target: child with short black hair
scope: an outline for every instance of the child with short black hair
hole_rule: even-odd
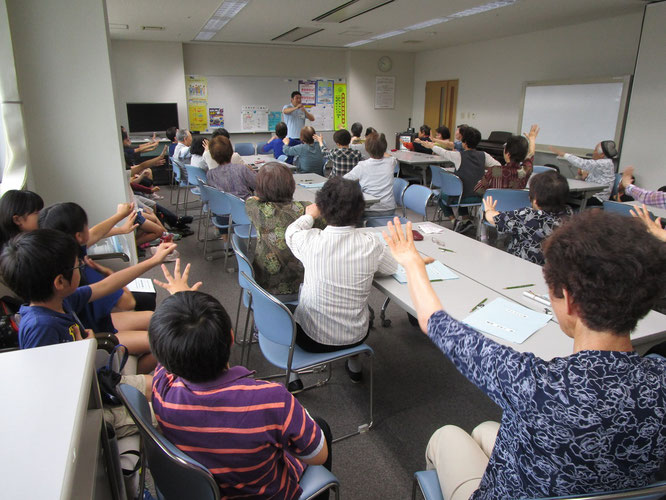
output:
[[[274,156],[276,159],[283,155],[283,150],[284,144],[283,140],[287,135],[288,130],[287,125],[283,122],[279,122],[275,127],[275,132],[270,141],[263,146],[262,151],[264,153],[269,153],[272,149]],[[293,157],[287,159],[287,163],[292,163]]]
[[[160,363],[155,371],[152,402],[158,423],[165,437],[210,470],[219,486],[222,497],[251,496],[255,498],[298,498],[302,491],[299,482],[307,464],[330,466],[330,431],[322,420],[323,430],[293,396],[282,385],[252,378],[252,372],[241,366],[229,366],[230,349],[234,342],[230,318],[220,303],[210,295],[195,291],[188,286],[186,274],[172,276],[166,272],[168,283],[158,283],[172,293],[157,309],[151,321],[149,330],[151,346]],[[205,427],[207,432],[197,431]]]
[[[349,147],[352,138],[350,132],[345,129],[341,129],[334,132],[333,139],[337,147],[333,149],[327,148],[324,145],[323,138],[319,135],[314,136],[315,140],[318,141],[325,159],[333,162],[333,168],[329,177],[342,176],[351,171],[362,158],[360,151],[354,150]]]
[[[140,263],[117,272],[96,283],[80,287],[81,271],[91,260],[79,260],[79,246],[74,238],[57,230],[47,229],[39,229],[16,236],[6,245],[0,257],[0,272],[6,284],[19,296],[29,303],[20,308],[19,344],[22,349],[55,344],[85,338],[85,330],[77,315],[87,303],[106,296],[120,289],[145,272],[162,263],[175,248],[176,244],[161,244],[154,256]],[[140,366],[139,371],[149,372],[152,368],[147,358],[145,370]]]
[[[507,248],[507,252],[542,266],[545,262],[541,247],[543,241],[565,220],[572,215],[571,209],[566,203],[569,196],[569,189],[567,179],[554,170],[532,176],[529,188],[529,195],[532,206],[506,212],[500,212],[496,210],[497,203],[489,195],[483,200],[485,218],[491,225],[496,226],[499,233],[511,233],[511,240]]]

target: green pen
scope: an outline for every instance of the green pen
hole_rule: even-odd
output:
[[[503,289],[507,290],[512,289],[516,289],[521,288],[534,286],[534,284],[526,284],[522,285],[519,285],[506,287]]]
[[[453,251],[453,250],[442,247],[438,247],[440,251],[441,250],[442,251],[455,253],[455,251]]]
[[[475,306],[475,307],[470,310],[470,312],[473,312],[480,307],[489,299],[485,298],[480,302]]]

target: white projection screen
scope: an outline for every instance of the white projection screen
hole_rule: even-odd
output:
[[[538,124],[541,130],[537,140],[539,149],[544,150],[548,145],[563,148],[570,152],[581,154],[589,153],[599,141],[610,139],[618,143],[621,135],[629,77],[612,77],[608,78],[582,81],[526,82],[523,91],[523,102],[518,129],[523,132],[529,131],[531,124]]]

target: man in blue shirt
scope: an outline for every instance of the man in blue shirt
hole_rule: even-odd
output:
[[[286,124],[288,129],[287,135],[290,140],[289,147],[300,143],[300,131],[305,125],[305,119],[312,121],[316,120],[311,113],[309,113],[302,103],[302,95],[298,90],[291,93],[291,102],[289,105],[285,105],[282,110],[283,116],[283,120]]]

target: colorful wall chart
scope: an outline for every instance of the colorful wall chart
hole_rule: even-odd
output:
[[[208,108],[208,114],[209,128],[219,128],[224,127],[224,113],[223,108]]]
[[[188,108],[189,127],[191,131],[196,131],[201,132],[207,130],[208,126],[208,116],[207,112],[208,100],[207,77],[192,75],[186,75],[187,102]]]
[[[346,83],[336,83],[334,86],[334,129],[338,130],[343,128],[347,129],[347,112],[346,108],[347,98],[347,90]]]

